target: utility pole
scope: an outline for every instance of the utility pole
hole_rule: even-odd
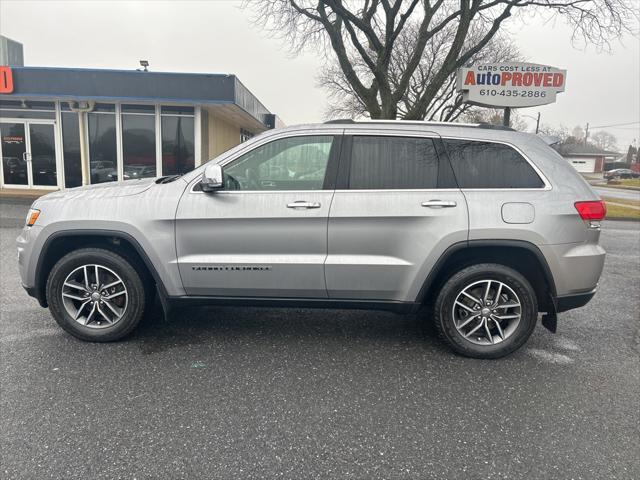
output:
[[[589,133],[589,123],[587,123],[586,126],[584,142],[585,146],[587,144]]]

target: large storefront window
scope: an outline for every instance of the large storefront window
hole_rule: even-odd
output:
[[[64,169],[65,187],[70,188],[82,185],[82,179],[81,158],[79,133],[78,114],[69,110],[68,107],[62,107],[62,131],[63,147]]]
[[[86,149],[88,156],[89,182],[93,184],[139,178],[182,174],[194,169],[196,165],[196,107],[140,104],[94,103],[91,111],[81,114],[86,121]],[[14,185],[73,188],[82,185],[82,159],[79,114],[73,111],[66,100],[57,102],[1,99],[0,114],[2,126],[2,160],[0,166],[4,175],[4,184]],[[64,172],[64,181],[59,184],[56,160],[62,157],[61,167]],[[252,134],[243,130],[244,137],[249,138]]]
[[[172,175],[185,173],[193,169],[195,165],[194,158],[194,125],[193,108],[185,107],[162,107],[161,111],[162,151],[162,175]]]
[[[100,183],[118,180],[117,169],[116,117],[114,105],[104,104],[96,104],[94,110],[88,114],[89,145],[90,167],[90,177],[91,183]]]
[[[2,100],[0,103],[0,117],[10,118],[33,119],[55,119],[55,102],[24,100]]]
[[[155,130],[155,107],[151,105],[122,105],[123,179],[132,179],[156,176],[156,153]]]

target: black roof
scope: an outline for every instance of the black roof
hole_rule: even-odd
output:
[[[14,91],[10,94],[0,95],[0,99],[5,98],[34,98],[112,101],[146,101],[176,103],[195,105],[216,104],[234,104],[267,126],[273,115],[239,80],[235,75],[219,74],[186,73],[74,68],[27,67],[12,67]]]

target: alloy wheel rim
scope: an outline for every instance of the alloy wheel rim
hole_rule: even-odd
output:
[[[457,296],[453,304],[452,312],[455,328],[465,339],[477,345],[489,346],[503,342],[513,334],[519,325],[522,314],[522,305],[518,296],[512,288],[500,281],[489,279],[485,279],[471,283],[464,287]]]
[[[91,328],[98,329],[111,327],[122,319],[127,309],[128,303],[128,291],[121,277],[112,270],[102,265],[94,264],[87,264],[74,269],[65,279],[61,294],[63,304],[66,311],[78,324]]]

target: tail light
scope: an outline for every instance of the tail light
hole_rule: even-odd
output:
[[[575,207],[578,212],[580,216],[583,220],[599,221],[604,219],[606,214],[606,206],[604,201],[600,200],[596,201],[587,201],[575,202]]]

